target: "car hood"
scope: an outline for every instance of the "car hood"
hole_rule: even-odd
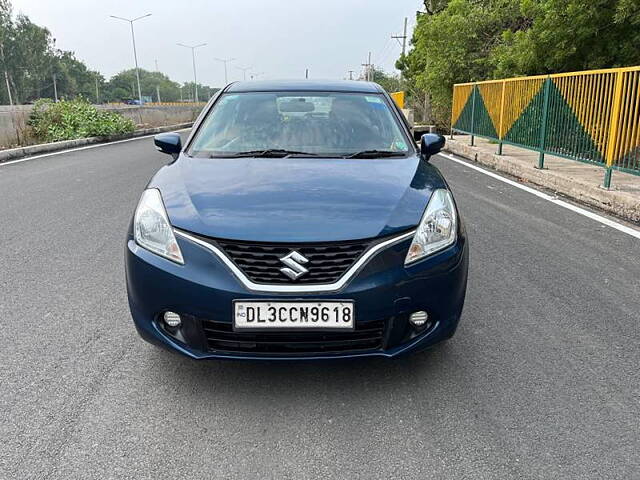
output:
[[[148,185],[160,189],[171,222],[174,227],[209,237],[264,242],[326,242],[379,237],[401,232],[417,226],[434,188],[446,188],[444,181],[436,168],[418,157],[374,159],[276,158],[239,158],[213,159],[193,158],[182,155],[177,161],[161,169]]]

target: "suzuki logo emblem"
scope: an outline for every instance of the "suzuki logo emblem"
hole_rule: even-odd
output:
[[[289,254],[279,259],[283,263],[287,266],[282,268],[281,267],[280,271],[287,276],[293,280],[297,280],[301,276],[309,272],[302,264],[306,264],[309,260],[297,251],[292,250]]]

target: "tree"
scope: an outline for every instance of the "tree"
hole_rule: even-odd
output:
[[[492,76],[501,77],[585,70],[634,65],[640,64],[640,3],[636,0],[522,0],[519,6],[523,16],[533,19],[528,28],[517,30],[510,29],[503,32],[500,44],[491,52]]]
[[[201,103],[203,101],[207,101],[220,89],[218,88],[212,87],[198,83],[198,99]],[[185,82],[182,88],[183,94],[183,98],[186,100],[193,101],[194,97],[194,82]]]
[[[54,74],[59,97],[74,97],[81,94],[86,96],[95,90],[90,88],[94,84],[98,72],[90,72],[85,64],[75,58],[72,52],[62,51],[55,48],[55,40],[48,29],[34,24],[25,15],[19,15],[13,20],[11,13],[11,6],[9,0],[0,0],[0,61],[2,65],[3,88],[0,88],[0,102],[8,104],[7,80],[10,86],[14,103],[30,102],[42,97],[54,98]]]
[[[85,64],[76,58],[72,52],[58,52],[56,56],[54,66],[57,79],[58,91],[62,93],[62,97],[73,98],[80,96],[96,102],[96,79],[98,82],[98,88],[99,92],[103,90],[105,81],[103,76],[99,72],[95,71],[89,70]],[[48,97],[51,95],[44,95]]]
[[[51,70],[51,65],[53,46],[53,40],[48,30],[33,24],[25,15],[19,15],[15,20],[11,19],[11,3],[5,0],[0,3],[0,59],[2,63],[4,86],[9,83],[14,103],[18,103],[31,98],[38,93],[42,86],[44,76]],[[8,99],[7,88],[1,89],[3,103],[7,103]]]
[[[373,81],[377,83],[383,87],[387,92],[393,92],[402,90],[402,82],[399,76],[394,75],[390,75],[380,69],[374,68],[373,73]]]
[[[141,90],[142,95],[150,97],[154,101],[158,101],[157,94],[159,89],[161,101],[178,101],[180,96],[179,84],[170,80],[167,76],[159,72],[153,72],[142,69],[139,70]],[[137,99],[137,81],[135,69],[130,69],[121,72],[111,78],[106,87],[106,96],[108,100],[117,102],[129,99]]]
[[[423,89],[429,93],[437,122],[444,127],[448,121],[453,83],[469,81],[632,65],[640,64],[640,1],[633,0],[424,0],[425,12],[418,15],[409,53],[398,60],[397,65],[411,86]]]
[[[0,73],[1,84],[0,93],[0,104],[8,104],[9,94],[6,89],[7,85],[9,64],[8,63],[8,51],[7,47],[11,40],[12,32],[11,5],[8,0],[0,0],[0,66],[2,70]]]
[[[450,106],[452,87],[453,83],[487,78],[492,70],[489,57],[492,50],[499,41],[503,32],[519,20],[518,0],[451,0],[446,5],[438,4],[440,8],[432,14],[426,13],[418,16],[412,40],[413,49],[398,64],[405,77],[419,88],[428,91],[431,97],[433,110],[437,123],[445,124]]]
[[[187,82],[182,86],[178,83],[173,81],[163,73],[157,72],[152,72],[142,69],[139,70],[142,95],[150,97],[154,101],[158,101],[157,93],[160,92],[160,99],[164,102],[172,102],[179,101],[181,98],[186,101],[192,101],[193,93],[193,82]],[[130,69],[119,73],[111,78],[105,87],[105,94],[108,101],[115,102],[120,102],[129,99],[137,99],[137,82],[135,69]],[[198,84],[198,94],[199,100],[205,101],[219,89],[210,87],[206,85]]]
[[[449,0],[423,0],[423,4],[425,9],[425,13],[429,15],[433,15],[440,12],[446,8]]]

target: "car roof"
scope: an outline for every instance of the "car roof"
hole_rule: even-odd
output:
[[[383,93],[382,88],[377,84],[372,82],[341,80],[276,80],[254,81],[243,81],[230,84],[225,91],[237,93],[244,92],[267,92],[289,91],[340,92],[363,93]]]

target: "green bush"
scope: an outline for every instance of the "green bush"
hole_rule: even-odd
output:
[[[131,132],[136,128],[133,121],[119,114],[98,109],[82,98],[55,103],[49,99],[38,100],[35,104],[28,123],[37,139],[42,141],[51,142],[98,136],[109,136]]]

